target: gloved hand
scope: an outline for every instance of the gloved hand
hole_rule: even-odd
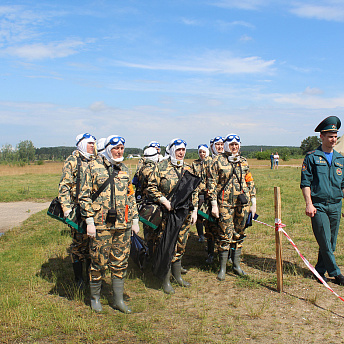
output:
[[[140,229],[139,226],[139,222],[138,224],[139,220],[137,219],[133,219],[132,228],[131,228],[133,233],[138,234]]]
[[[251,199],[251,206],[249,211],[252,213],[252,219],[253,219],[256,213],[256,198],[254,197],[252,198]]]
[[[218,201],[214,200],[212,201],[211,202],[212,208],[211,213],[213,217],[218,218],[219,218],[219,211],[218,207],[217,202]]]
[[[67,209],[64,213],[64,218],[67,218],[70,213],[71,213],[72,209]]]
[[[165,206],[165,208],[169,211],[171,211],[172,207],[171,209],[171,204],[169,200],[168,201],[166,197],[162,196],[159,200],[161,204]]]
[[[191,225],[194,225],[197,221],[197,214],[198,208],[194,208],[194,209],[191,214]]]
[[[96,228],[94,224],[94,220],[92,216],[91,218],[87,218],[86,220],[87,228],[87,235],[91,237],[96,237]]]

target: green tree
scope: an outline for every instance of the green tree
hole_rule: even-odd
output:
[[[35,148],[32,142],[33,141],[27,140],[23,141],[19,141],[21,142],[18,144],[17,143],[17,148],[19,156],[19,159],[28,162],[33,161],[35,158]]]
[[[307,154],[306,153],[315,149],[321,144],[321,141],[319,137],[315,136],[309,136],[301,142],[301,144],[300,149],[301,149],[303,154]]]
[[[15,160],[16,158],[16,153],[11,144],[6,144],[2,146],[1,151],[1,160],[3,161],[10,162]]]

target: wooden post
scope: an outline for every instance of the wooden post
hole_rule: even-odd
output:
[[[275,226],[275,232],[276,254],[276,260],[277,282],[277,291],[282,293],[283,289],[283,276],[282,253],[282,232],[278,231],[279,227],[278,223],[276,221]],[[281,201],[280,188],[278,187],[274,187],[274,193],[275,215],[275,220],[279,219],[281,222]]]

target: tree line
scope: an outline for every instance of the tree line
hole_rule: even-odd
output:
[[[61,146],[36,148],[31,140],[24,140],[26,141],[21,141],[14,147],[10,144],[3,145],[0,151],[0,164],[16,164],[23,165],[31,163],[41,164],[45,161],[63,161],[76,149],[75,146],[71,147]],[[292,158],[301,158],[308,152],[318,147],[321,142],[319,137],[315,136],[309,136],[301,142],[300,147],[286,146],[260,146],[254,145],[241,147],[241,154],[247,158],[255,158],[261,160],[270,160],[270,154],[278,152],[281,159],[286,161]],[[143,152],[146,147],[142,148],[126,148],[124,157],[127,157],[131,155],[137,156],[138,155],[142,156]],[[198,149],[187,149],[186,155],[186,159],[198,159]],[[161,155],[165,153],[165,147],[162,147]]]

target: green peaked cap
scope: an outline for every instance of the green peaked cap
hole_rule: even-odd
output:
[[[330,116],[326,118],[315,128],[315,132],[332,131],[333,131],[337,132],[341,126],[341,122],[339,118],[335,116]]]

